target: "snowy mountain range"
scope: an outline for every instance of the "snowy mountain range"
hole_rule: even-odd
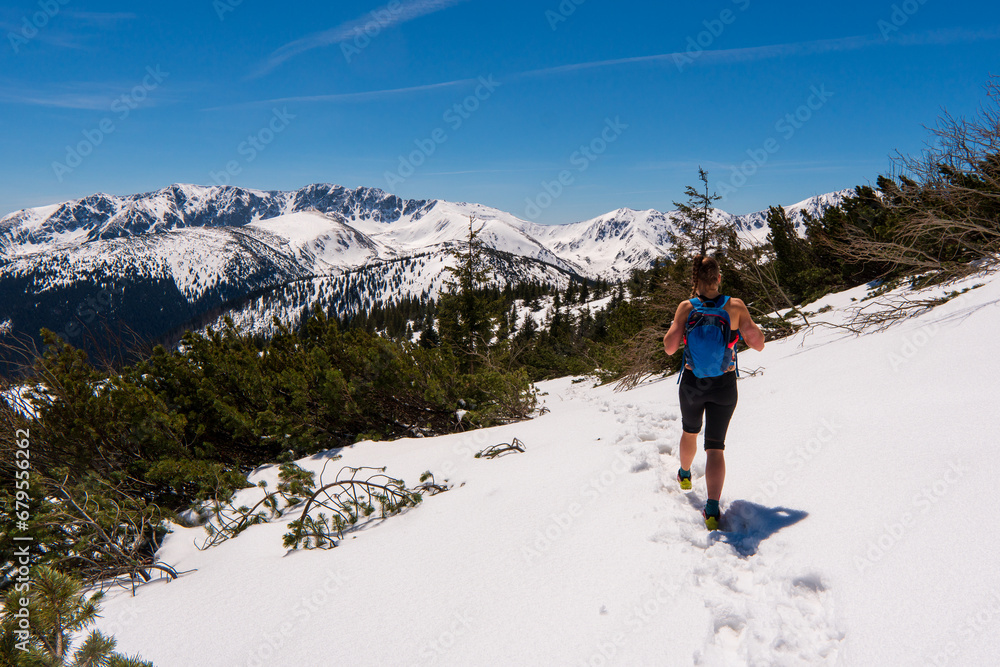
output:
[[[124,196],[96,194],[77,200],[15,212],[0,219],[0,321],[9,333],[34,335],[44,326],[71,340],[109,321],[122,326],[118,333],[150,339],[197,321],[201,326],[224,312],[251,329],[271,321],[272,314],[290,321],[316,300],[343,313],[408,296],[431,297],[440,290],[449,256],[446,252],[467,237],[469,216],[476,217],[496,281],[536,280],[564,286],[572,277],[618,279],[672,252],[668,239],[678,214],[622,208],[590,220],[562,225],[540,225],[484,205],[433,200],[406,200],[374,188],[348,189],[338,185],[316,184],[288,192],[175,184],[154,192]],[[798,225],[806,212],[817,216],[853,192],[845,189],[785,207]],[[765,212],[737,216],[718,210],[713,213],[753,240],[766,236]]]

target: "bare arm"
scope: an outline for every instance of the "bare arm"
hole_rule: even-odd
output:
[[[692,307],[689,301],[683,301],[678,307],[671,325],[667,333],[664,337],[664,350],[668,356],[673,355],[680,348],[684,335],[684,330],[688,315],[690,314]]]
[[[733,299],[734,305],[738,309],[739,315],[739,331],[743,338],[750,347],[757,351],[763,351],[765,344],[765,339],[763,334],[757,324],[753,321],[748,309],[743,301],[738,299]]]

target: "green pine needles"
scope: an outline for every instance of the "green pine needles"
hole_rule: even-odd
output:
[[[196,547],[203,550],[238,536],[252,526],[280,519],[295,510],[299,517],[288,523],[289,532],[284,535],[283,545],[291,549],[331,549],[343,538],[344,533],[369,521],[383,520],[419,504],[424,494],[433,495],[449,490],[448,482],[438,483],[430,471],[422,473],[419,486],[408,488],[403,481],[385,474],[385,468],[343,466],[332,480],[325,479],[326,463],[318,476],[290,462],[280,466],[278,487],[270,492],[265,480],[257,484],[264,494],[253,506],[215,503],[211,520],[204,527],[209,536]],[[338,460],[339,456],[326,461]]]
[[[99,617],[101,592],[88,597],[81,593],[81,584],[75,578],[45,566],[38,566],[31,570],[31,585],[27,591],[9,589],[4,600],[4,609],[0,616],[0,662],[6,667],[153,667],[151,662],[115,652],[116,640],[95,630],[82,634]]]
[[[712,204],[722,198],[718,194],[709,192],[708,173],[699,166],[698,173],[704,192],[690,185],[685,188],[688,202],[674,202],[680,215],[677,225],[678,234],[671,234],[671,242],[676,247],[678,252],[689,256],[706,255],[710,249],[714,253],[723,247],[729,231],[725,225],[711,217]]]
[[[13,552],[12,535],[24,533],[46,546],[32,561],[73,574],[88,583],[121,576],[141,583],[157,571],[172,577],[177,574],[154,557],[169,520],[193,505],[226,507],[236,492],[248,485],[246,475],[265,462],[284,463],[366,439],[378,440],[436,435],[528,418],[537,400],[524,370],[481,367],[469,372],[462,357],[450,346],[427,348],[415,343],[394,341],[360,329],[343,330],[336,320],[317,310],[297,332],[284,327],[268,341],[241,334],[229,323],[220,331],[186,335],[179,350],[154,349],[148,357],[128,367],[97,368],[84,353],[48,334],[49,347],[34,365],[18,404],[0,399],[0,500],[7,498],[17,476],[15,433],[31,432],[30,520],[26,529],[18,529],[13,514],[0,515],[0,553]],[[311,494],[311,480],[294,466],[283,470],[282,484],[256,508],[230,508],[227,519],[213,523],[220,535],[210,535],[208,545],[275,517]],[[395,511],[400,501],[392,491],[382,505],[387,512]],[[0,575],[6,575],[13,564],[0,558]],[[332,512],[329,516],[331,535],[340,530]],[[346,510],[340,520],[351,522]]]
[[[289,524],[290,531],[285,534],[283,543],[286,548],[333,548],[342,537],[345,531],[371,520],[384,520],[422,502],[422,493],[407,488],[403,481],[385,475],[385,468],[361,467],[357,468],[344,466],[333,481],[324,484],[322,472],[320,476],[320,485],[304,504],[299,518]],[[316,518],[309,514],[312,509],[326,510],[329,514],[321,511]]]

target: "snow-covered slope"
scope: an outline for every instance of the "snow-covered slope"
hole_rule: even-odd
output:
[[[388,292],[394,300],[409,298],[425,300],[440,294],[449,275],[445,267],[455,266],[456,259],[443,250],[418,254],[366,264],[357,268],[343,270],[330,275],[294,279],[229,306],[223,315],[204,323],[204,327],[220,328],[222,317],[229,317],[241,332],[269,335],[274,332],[273,317],[294,327],[304,314],[316,306],[341,316],[367,311],[385,303]],[[513,255],[498,254],[486,257],[486,265],[492,274],[514,282],[536,282],[564,289],[569,286],[570,274],[547,264],[529,260]]]
[[[294,513],[272,524],[252,526],[237,538],[201,553],[191,545],[203,530],[177,527],[158,555],[188,574],[175,581],[110,592],[98,627],[117,636],[121,650],[141,653],[160,667],[199,665],[560,665],[864,665],[993,665],[1000,650],[1000,570],[997,560],[999,509],[989,495],[1000,469],[1000,450],[993,446],[997,357],[982,346],[982,332],[1000,328],[1000,279],[977,277],[932,293],[972,287],[967,293],[881,333],[857,337],[832,328],[769,343],[763,352],[741,354],[740,402],[727,439],[728,474],[722,505],[730,533],[705,532],[699,512],[705,497],[703,452],[696,458],[694,491],[680,492],[675,480],[681,426],[674,378],[650,382],[628,393],[565,379],[541,384],[548,413],[530,421],[450,436],[353,445],[332,465],[379,466],[413,486],[425,469],[450,480],[452,488],[402,515],[352,531],[333,551],[285,552],[280,539]],[[816,318],[841,323],[848,309],[869,303],[863,286],[809,305]],[[516,437],[525,443],[527,452],[491,460],[473,458],[476,451]],[[328,459],[321,454],[299,462],[317,472]],[[276,469],[265,467],[252,478],[275,481]]]
[[[605,276],[625,276],[634,268],[650,265],[655,258],[666,256],[672,247],[667,234],[674,229],[673,216],[653,210],[639,211],[623,208],[590,220],[566,225],[533,225],[530,229],[537,238],[542,239],[554,252],[581,267],[581,272],[586,275]]]
[[[314,211],[303,211],[255,221],[242,228],[247,231],[260,231],[267,235],[267,241],[273,246],[294,254],[300,265],[310,267],[313,271],[326,272],[338,268],[362,266],[381,258],[394,256],[396,251],[370,238],[362,232],[347,224],[342,217],[334,214],[325,214]]]

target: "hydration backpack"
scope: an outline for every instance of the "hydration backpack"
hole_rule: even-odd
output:
[[[691,370],[696,377],[703,378],[721,376],[737,365],[736,356],[736,345],[739,339],[739,333],[733,336],[729,314],[723,309],[729,300],[729,296],[720,296],[713,300],[698,298],[689,299],[694,308],[689,315],[685,326],[684,353],[685,370]]]

